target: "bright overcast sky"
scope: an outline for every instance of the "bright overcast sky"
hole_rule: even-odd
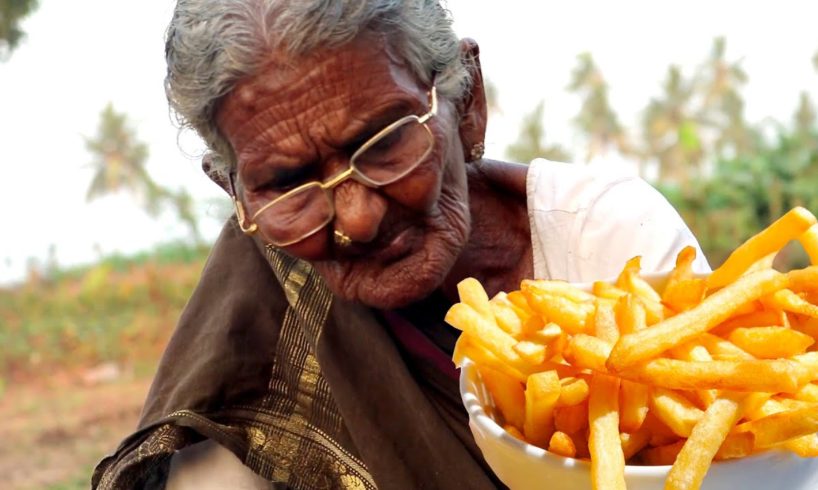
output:
[[[225,214],[217,188],[201,174],[195,154],[201,148],[193,138],[185,138],[180,151],[175,127],[171,124],[162,88],[164,72],[163,36],[174,2],[165,1],[129,2],[119,0],[46,1],[23,25],[28,37],[7,63],[0,63],[0,165],[7,171],[0,203],[4,219],[0,250],[0,281],[22,277],[29,257],[44,259],[50,246],[55,246],[59,264],[92,261],[98,252],[133,252],[187,234],[171,214],[157,221],[147,218],[128,196],[115,196],[86,204],[85,195],[91,174],[82,135],[94,135],[100,111],[108,101],[129,115],[139,135],[150,147],[149,170],[157,182],[172,188],[187,187],[197,200],[207,238],[214,237]],[[502,157],[503,149],[513,140],[522,116],[544,99],[548,140],[574,148],[579,143],[570,124],[580,102],[564,90],[578,53],[591,51],[610,85],[612,102],[624,124],[634,127],[639,113],[652,95],[657,95],[669,63],[679,63],[688,71],[708,54],[714,36],[726,36],[728,59],[742,59],[750,80],[744,91],[749,119],[754,122],[771,117],[788,123],[801,90],[807,90],[818,101],[818,79],[810,60],[818,48],[818,2],[783,0],[774,2],[650,1],[528,1],[449,0],[458,34],[478,40],[485,75],[497,86],[502,113],[490,122],[487,156]]]

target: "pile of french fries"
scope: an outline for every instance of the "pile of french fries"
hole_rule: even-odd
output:
[[[694,248],[681,250],[665,284],[654,286],[641,277],[639,256],[629,261],[614,283],[596,282],[590,292],[561,281],[524,280],[519,291],[499,293],[490,300],[478,280],[466,279],[458,285],[460,301],[447,312],[446,321],[462,331],[453,355],[458,367],[466,357],[473,361],[493,398],[498,422],[513,436],[562,456],[590,459],[593,489],[625,489],[624,465],[671,465],[665,489],[698,489],[712,461],[743,457],[772,448],[785,448],[802,457],[818,457],[818,266],[818,223],[808,210],[797,207],[737,248],[720,267],[707,276],[693,274]],[[812,266],[780,273],[772,268],[773,257],[791,240],[798,240],[807,252]]]

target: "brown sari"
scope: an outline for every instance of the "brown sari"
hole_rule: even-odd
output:
[[[163,357],[135,433],[126,438],[114,454],[105,458],[94,471],[92,489],[163,488],[173,452],[209,437],[233,452],[245,465],[280,488],[307,489],[323,488],[386,489],[442,488],[488,489],[501,486],[485,463],[469,432],[467,415],[460,402],[456,380],[400,348],[375,311],[333,297],[311,266],[244,236],[232,220],[224,228],[205,267],[200,282],[184,312]]]

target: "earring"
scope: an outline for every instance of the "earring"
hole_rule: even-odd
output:
[[[485,146],[483,142],[480,142],[473,145],[470,152],[470,157],[472,162],[478,160],[482,158],[484,154]]]

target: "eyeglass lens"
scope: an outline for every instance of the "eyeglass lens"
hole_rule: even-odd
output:
[[[376,185],[384,185],[392,183],[404,177],[426,158],[433,147],[434,139],[429,129],[415,119],[410,119],[400,125],[395,127],[364,150],[358,152],[351,163],[356,171],[365,179]],[[321,229],[333,218],[334,211],[329,192],[322,189],[319,183],[315,182],[285,197],[271,206],[262,213],[265,233],[272,242],[280,246],[289,245],[309,236]]]

